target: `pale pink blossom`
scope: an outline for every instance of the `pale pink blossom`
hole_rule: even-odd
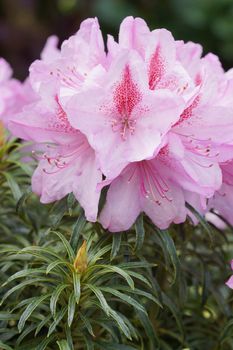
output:
[[[98,166],[94,152],[87,141],[86,137],[77,130],[73,129],[69,123],[67,117],[60,104],[56,95],[46,106],[44,101],[39,101],[25,107],[22,113],[17,115],[9,122],[9,128],[13,134],[25,140],[37,143],[37,152],[39,143],[41,144],[42,155],[38,151],[39,164],[32,178],[32,190],[39,195],[42,203],[49,203],[62,198],[69,193],[73,192],[77,199],[84,208],[87,219],[95,222],[98,209],[99,194],[96,190],[97,184],[102,180],[102,175],[98,168]],[[85,183],[88,178],[88,184]],[[46,152],[43,151],[46,147]]]
[[[61,52],[56,48],[57,40],[53,36],[49,39],[41,56],[41,60],[34,63],[31,68],[30,81],[37,98],[34,102],[25,106],[23,110],[12,118],[9,124],[9,128],[13,134],[23,139],[37,143],[35,156],[39,159],[39,164],[32,178],[32,190],[40,196],[41,202],[48,203],[62,198],[72,191],[84,209],[87,219],[91,221],[96,221],[100,193],[96,189],[97,185],[102,179],[102,174],[99,168],[95,153],[89,144],[86,137],[78,130],[72,127],[62,106],[61,89],[68,89],[70,95],[75,90],[81,89],[88,77],[83,67],[92,69],[95,65],[93,57],[90,59],[87,51],[89,44],[94,48],[101,50],[97,45],[95,35],[98,31],[98,22],[94,20],[87,20],[82,24],[79,32],[73,37],[64,43]],[[64,56],[68,60],[68,55],[72,55],[70,61],[65,61]],[[79,61],[75,61],[79,51]],[[40,143],[42,152],[38,152]],[[77,66],[68,66],[75,63]],[[96,63],[98,66],[98,60],[96,56]],[[78,71],[79,63],[81,71]]]
[[[233,276],[231,276],[225,284],[230,288],[233,289]],[[233,271],[233,260],[231,260],[231,268]]]
[[[108,177],[115,177],[131,162],[139,161],[154,157],[164,144],[166,135],[173,125],[179,120],[179,116],[184,108],[184,100],[179,93],[180,88],[179,83],[183,86],[184,82],[180,77],[188,79],[188,75],[176,61],[175,52],[175,42],[170,33],[165,30],[149,33],[141,20],[136,20],[140,27],[137,32],[137,23],[133,28],[127,25],[125,36],[121,32],[124,32],[124,23],[134,21],[130,18],[125,20],[121,27],[120,34],[123,44],[111,41],[106,70],[95,79],[96,86],[91,87],[80,92],[72,97],[65,107],[69,119],[73,127],[80,129],[87,137],[98,157],[102,171]],[[143,31],[143,38],[148,35],[146,48],[143,43],[140,30]],[[130,31],[135,30],[134,36]],[[135,41],[132,43],[132,35]],[[150,45],[154,39],[154,45]]]
[[[20,82],[12,78],[13,73],[11,68],[9,64],[2,58],[0,58],[0,118],[7,126],[7,121],[9,116],[10,116],[21,106],[22,102],[22,86]]]
[[[197,224],[197,219],[185,205],[186,201],[203,216],[212,208],[229,221],[228,207],[233,199],[231,172],[233,155],[233,104],[232,100],[233,74],[231,70],[225,73],[217,56],[209,54],[203,57],[201,45],[176,41],[167,29],[150,30],[145,22],[139,18],[127,17],[120,26],[118,42],[108,35],[107,53],[97,19],[88,19],[82,23],[78,32],[63,43],[59,50],[57,37],[49,37],[40,59],[31,64],[28,87],[33,89],[36,98],[24,102],[24,106],[9,124],[11,131],[23,139],[41,143],[46,144],[46,151],[39,156],[39,165],[32,179],[33,190],[40,195],[42,202],[46,203],[57,200],[72,192],[84,207],[88,220],[96,221],[101,187],[109,186],[106,202],[98,220],[111,231],[128,230],[141,212],[145,212],[156,225],[162,229],[166,228],[172,223],[184,222],[187,215]]]
[[[33,87],[38,92],[43,94],[49,84],[56,85],[56,93],[58,94],[61,101],[66,101],[66,99],[73,95],[86,85],[92,84],[93,76],[98,75],[98,71],[102,72],[102,67],[106,65],[106,56],[102,34],[99,27],[98,20],[90,18],[82,22],[78,31],[78,32],[63,42],[60,49],[57,48],[58,40],[55,36],[49,37],[45,46],[41,54],[41,60],[37,60],[30,66],[30,80]],[[45,94],[50,93],[47,90]]]

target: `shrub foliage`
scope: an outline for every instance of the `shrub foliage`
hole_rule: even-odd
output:
[[[231,259],[232,241],[232,228],[230,227],[223,232],[211,226],[192,209],[193,215],[198,217],[199,225],[193,226],[191,221],[181,225],[175,225],[165,232],[157,229],[145,215],[139,216],[134,227],[129,231],[112,234],[103,230],[100,225],[86,222],[82,209],[71,194],[53,205],[42,205],[30,190],[30,176],[34,161],[22,162],[22,146],[15,140],[11,140],[0,146],[0,245],[1,304],[0,315],[0,348],[8,350],[46,349],[75,350],[131,350],[135,349],[148,350],[161,349],[165,350],[184,349],[200,350],[209,349],[233,349],[233,324],[231,291],[223,284],[230,273],[227,262]]]

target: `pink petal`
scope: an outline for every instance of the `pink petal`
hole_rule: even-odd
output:
[[[51,142],[61,144],[65,144],[75,142],[79,133],[71,127],[63,110],[60,104],[54,100],[54,104],[53,108],[47,108],[43,102],[35,103],[30,105],[25,108],[23,112],[15,116],[10,120],[9,124],[9,128],[13,134],[23,139],[38,142]]]
[[[120,26],[119,35],[119,45],[126,48],[131,49],[137,50],[143,57],[145,52],[145,47],[147,43],[147,39],[150,32],[150,31],[146,23],[143,19],[139,18],[133,18],[131,15],[130,17],[126,17],[122,22]]]
[[[230,288],[233,289],[233,276],[231,276],[225,284]]]
[[[59,148],[51,149],[47,152],[47,159],[41,160],[32,178],[32,188],[35,193],[39,195],[42,203],[49,203],[60,199],[72,192],[80,203],[84,209],[87,220],[92,221],[96,221],[100,193],[96,191],[97,184],[102,180],[102,175],[97,166],[94,153],[90,147],[80,144],[82,145],[76,145]]]
[[[159,82],[160,82],[167,71],[172,70],[173,66],[175,62],[176,54],[175,42],[170,32],[165,29],[157,29],[159,30],[154,30],[151,34],[147,44],[146,59],[148,63],[148,71],[149,85],[150,89],[154,90]]]
[[[115,179],[110,186],[107,196],[105,205],[100,215],[99,221],[103,226],[105,228],[112,232],[116,232],[128,230],[132,226],[140,212],[140,203],[138,189],[139,189],[137,172],[136,165],[131,165],[126,168],[124,172]]]

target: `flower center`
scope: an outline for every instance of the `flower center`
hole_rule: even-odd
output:
[[[131,71],[128,64],[126,65],[123,72],[123,76],[121,82],[115,87],[113,95],[114,109],[114,118],[111,119],[111,124],[113,132],[119,132],[123,140],[127,140],[127,135],[129,134],[133,135],[135,131],[136,125],[136,120],[135,116],[133,116],[135,108],[140,102],[142,98],[141,93],[137,85],[133,80]]]

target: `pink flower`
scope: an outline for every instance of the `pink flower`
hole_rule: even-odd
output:
[[[32,179],[33,190],[40,195],[42,202],[47,203],[61,198],[72,191],[84,208],[88,219],[96,221],[100,189],[108,185],[107,199],[99,218],[104,227],[112,231],[128,230],[141,212],[145,212],[156,225],[163,229],[174,223],[183,222],[188,214],[196,224],[196,220],[185,206],[186,201],[203,215],[210,209],[210,205],[222,215],[228,218],[227,207],[231,202],[232,184],[228,173],[233,155],[233,104],[232,100],[233,74],[231,70],[225,74],[217,56],[210,54],[202,57],[202,49],[200,45],[175,40],[170,32],[165,29],[150,30],[141,18],[127,17],[120,26],[118,43],[109,35],[106,54],[102,35],[97,19],[88,19],[82,23],[78,32],[63,43],[58,50],[56,37],[49,38],[39,60],[35,61],[30,67],[29,88],[33,88],[34,97],[29,99],[9,123],[10,130],[22,138],[42,144],[38,167]],[[227,190],[227,194],[219,198],[220,193]]]
[[[165,29],[157,32],[148,32],[142,20],[137,19],[133,28],[126,26],[126,37],[121,34],[123,24],[120,33],[120,39],[124,44],[111,42],[108,57],[108,64],[104,72],[95,79],[96,86],[84,89],[72,97],[64,107],[72,126],[79,129],[85,134],[98,157],[102,171],[108,177],[115,177],[131,162],[139,161],[154,157],[164,144],[166,135],[173,125],[177,122],[184,107],[184,100],[178,95],[178,65],[180,69],[179,74],[188,77],[178,64],[176,67],[175,50],[175,41]],[[144,45],[140,30],[144,31],[142,37],[147,39],[147,49]],[[135,30],[134,45],[133,47],[131,30]],[[123,22],[130,22],[131,17]],[[175,78],[170,84],[171,77]],[[150,45],[154,39],[154,46]],[[138,24],[140,28],[136,29]]]
[[[222,173],[218,162],[232,158],[233,112],[232,106],[227,106],[223,99],[223,87],[226,77],[216,56],[212,55],[208,55],[202,59],[200,46],[192,43],[185,44],[181,42],[177,42],[177,55],[192,79],[195,86],[193,96],[186,100],[186,107],[182,113],[178,122],[170,129],[167,146],[169,151],[164,159],[164,164],[167,168],[166,173],[173,173],[173,181],[184,190],[185,200],[196,208],[201,214],[205,214],[207,210],[206,199],[212,197],[216,190],[220,188],[222,181]],[[187,213],[197,222],[188,209]]]
[[[44,101],[37,102],[26,107],[23,112],[10,121],[9,126],[12,133],[25,140],[41,143],[41,150],[45,149],[45,142],[48,150],[39,157],[39,165],[32,178],[32,190],[39,195],[42,203],[48,203],[62,198],[69,193],[73,192],[78,200],[85,210],[86,216],[89,221],[96,221],[98,206],[99,194],[96,190],[97,183],[101,181],[102,175],[99,170],[94,152],[89,145],[85,136],[71,127],[56,95],[54,99],[46,106]],[[85,183],[88,177],[88,184]]]
[[[147,64],[147,71],[149,75],[149,86],[157,92],[166,87],[182,96],[186,103],[178,121],[172,125],[167,135],[164,147],[155,160],[159,157],[160,165],[157,169],[157,177],[165,180],[169,178],[173,185],[181,189],[183,198],[203,214],[207,211],[206,199],[212,197],[216,190],[220,188],[222,181],[222,173],[218,161],[232,158],[233,124],[233,113],[232,106],[226,103],[223,98],[223,88],[226,78],[217,57],[211,54],[201,59],[202,50],[200,46],[192,43],[185,44],[181,42],[176,42],[176,50],[174,54],[174,45],[170,34],[164,30],[158,30],[150,33],[145,23],[139,19],[127,18],[121,26],[119,37],[119,44],[115,43],[111,37],[109,39],[111,59],[119,53],[120,47],[130,48],[136,50]],[[118,218],[117,211],[110,208],[110,204],[106,205],[100,219],[103,224],[111,230],[113,224],[110,222],[117,222]],[[167,227],[174,219],[166,220],[166,214],[160,216],[161,222],[156,219],[151,220],[160,227]],[[112,198],[116,182],[123,182],[121,174],[118,180],[114,180],[110,188]],[[168,207],[167,201],[162,201],[161,206],[165,214]],[[182,67],[171,57],[175,54]],[[156,38],[166,37],[167,41],[160,41]],[[171,47],[166,53],[166,45]],[[176,203],[176,198],[171,198],[172,202]],[[154,55],[150,50],[155,47]],[[157,213],[157,206],[152,206]],[[187,209],[186,213],[193,217]],[[138,212],[143,211],[142,206]],[[114,228],[117,232],[117,224]],[[185,209],[181,204],[180,208]],[[149,48],[146,43],[150,43]]]
[[[56,86],[56,91],[59,96],[60,100],[65,100],[76,93],[84,86],[92,83],[92,76],[96,74],[98,75],[98,71],[106,64],[106,56],[104,48],[104,43],[97,19],[87,19],[81,23],[79,31],[68,39],[63,42],[60,50],[57,49],[58,40],[55,36],[49,37],[45,46],[41,54],[41,60],[37,60],[30,66],[30,81],[35,90],[43,93],[44,89],[46,90],[46,94],[48,94],[47,87],[51,83]]]
[[[1,120],[6,124],[7,124],[7,120],[10,115],[14,113],[21,104],[21,99],[22,87],[20,82],[12,78],[12,70],[9,64],[2,58],[0,58],[0,120]]]
[[[233,276],[231,276],[225,284],[230,288],[233,289]],[[231,260],[231,268],[233,271],[233,260]]]
[[[32,190],[39,195],[42,203],[48,203],[62,198],[69,193],[73,192],[85,211],[86,216],[89,221],[96,221],[100,193],[96,189],[97,185],[102,179],[102,174],[99,168],[97,159],[85,136],[78,130],[72,127],[62,106],[61,97],[62,88],[69,90],[69,94],[82,88],[85,83],[86,76],[81,68],[90,64],[84,61],[90,59],[87,50],[89,44],[85,40],[90,39],[90,45],[94,45],[95,40],[93,36],[97,29],[97,20],[88,20],[83,23],[79,32],[65,43],[61,52],[56,47],[56,39],[51,37],[42,53],[42,60],[35,63],[31,66],[30,80],[37,97],[36,101],[25,106],[23,110],[11,119],[9,126],[12,133],[23,139],[37,143],[36,150],[41,143],[41,155],[36,155],[39,159],[39,164],[32,178]],[[74,42],[73,50],[79,52],[80,72],[77,72],[77,66],[72,66],[72,71],[69,63],[75,63],[75,55],[71,56],[71,60],[64,60],[62,56],[71,52],[70,41]]]

